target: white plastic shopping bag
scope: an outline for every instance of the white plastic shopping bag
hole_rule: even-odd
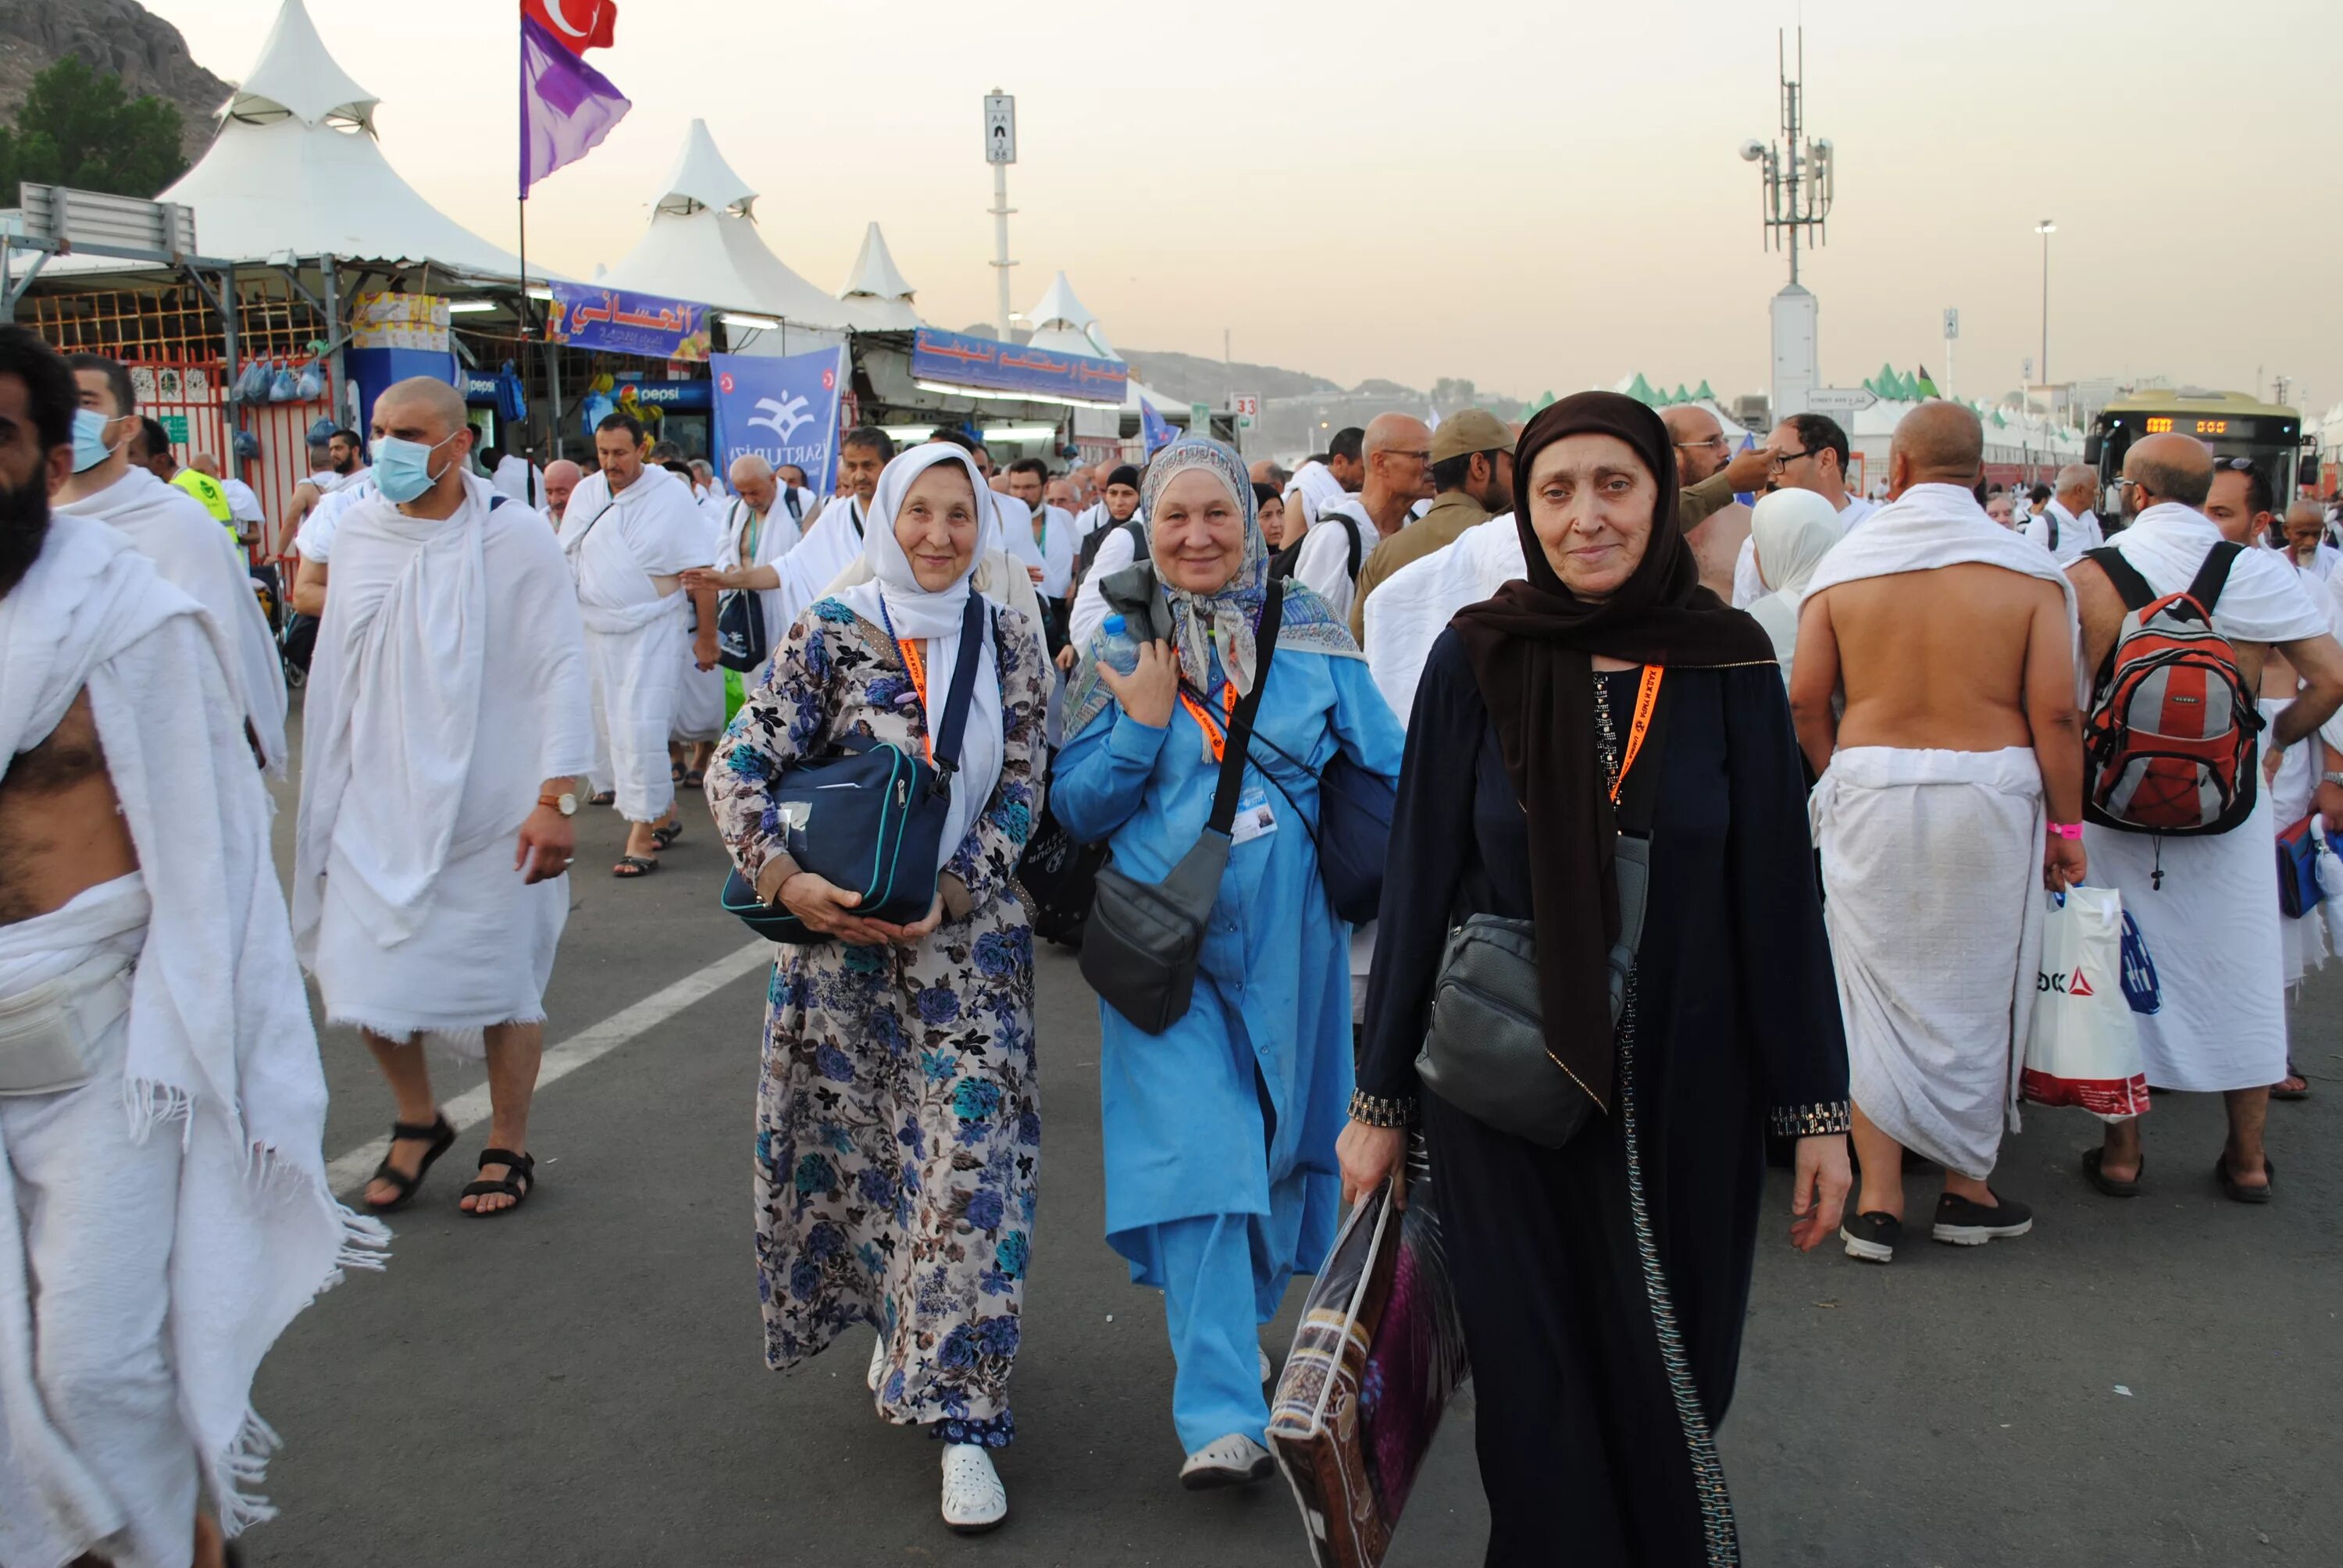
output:
[[[2343,956],[2343,859],[2335,852],[2329,835],[2333,829],[2321,819],[2312,824],[2315,845],[2315,872],[2321,893],[2320,908],[2330,951]]]
[[[2062,895],[2052,895],[2045,923],[2037,990],[2022,1078],[2024,1098],[2044,1105],[2081,1107],[2108,1121],[2142,1113],[2150,1108],[2137,1025],[2123,987],[2123,913],[2119,892],[2111,889],[2077,887]]]

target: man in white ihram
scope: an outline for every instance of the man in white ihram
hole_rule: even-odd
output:
[[[594,685],[594,704],[601,758],[594,771],[614,789],[616,807],[631,826],[625,851],[612,870],[619,879],[643,878],[658,869],[658,854],[680,836],[668,747],[688,669],[710,670],[716,664],[716,594],[712,586],[683,587],[682,573],[709,566],[717,554],[711,529],[685,483],[664,469],[645,466],[640,426],[631,416],[615,411],[597,427],[598,472],[578,482],[567,509],[559,538],[576,578]]]
[[[779,565],[799,541],[807,492],[781,485],[771,464],[761,456],[749,452],[733,460],[728,474],[737,497],[729,504],[714,566],[685,573],[687,587],[754,592],[759,610],[768,655],[782,642],[790,624],[781,618],[784,607]],[[749,684],[762,680],[763,667],[746,675]]]
[[[287,755],[285,734],[287,702],[282,664],[244,561],[227,535],[199,500],[130,462],[129,443],[139,426],[131,379],[122,364],[92,353],[66,357],[80,394],[71,473],[58,494],[56,510],[106,524],[126,535],[171,584],[188,594],[218,622],[230,650],[229,679],[232,692],[252,727],[253,743],[271,772],[283,776]]]
[[[455,1135],[435,1103],[421,1036],[433,1033],[460,1053],[485,1052],[492,1110],[488,1145],[459,1207],[482,1217],[517,1207],[534,1184],[527,1121],[542,1049],[543,994],[568,911],[575,779],[593,754],[583,631],[561,553],[541,515],[500,497],[465,461],[471,438],[459,393],[432,377],[415,377],[385,390],[372,411],[379,495],[346,514],[336,539],[334,580],[309,676],[294,890],[296,942],[318,982],[327,1020],[359,1027],[398,1103],[391,1144],[365,1196],[377,1211],[400,1208]]]
[[[2096,471],[2083,465],[2068,465],[2059,470],[2052,494],[2040,513],[2026,520],[2023,529],[2026,537],[2043,546],[2061,566],[2072,565],[2086,551],[2104,543],[2099,523],[2090,506],[2098,490]]]
[[[216,1568],[226,1536],[273,1513],[256,1493],[276,1439],[249,1403],[257,1365],[287,1322],[347,1267],[378,1267],[387,1233],[333,1201],[320,1152],[327,1094],[269,849],[270,808],[249,748],[222,628],[117,531],[48,506],[71,469],[76,387],[64,363],[28,331],[0,326],[0,1563]]]

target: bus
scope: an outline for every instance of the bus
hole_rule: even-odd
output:
[[[2301,414],[2293,407],[2264,402],[2247,394],[2184,387],[2177,389],[2149,388],[2116,399],[2098,413],[2086,444],[2085,462],[2097,470],[2102,495],[2099,515],[2112,518],[2121,514],[2115,487],[2131,444],[2143,437],[2166,433],[2189,435],[2204,442],[2218,457],[2253,457],[2270,479],[2274,498],[2281,509],[2296,497],[2298,483],[2316,484],[2318,475],[2315,454],[2306,448]]]

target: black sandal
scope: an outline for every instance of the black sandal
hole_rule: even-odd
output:
[[[440,1113],[432,1124],[414,1124],[394,1121],[390,1141],[427,1141],[429,1146],[417,1171],[410,1176],[393,1167],[387,1154],[368,1180],[387,1181],[398,1189],[397,1197],[386,1203],[367,1202],[367,1209],[374,1213],[388,1213],[403,1209],[410,1202],[433,1163],[451,1147],[457,1137],[456,1131]]]
[[[705,781],[705,770],[698,769],[690,769],[686,770],[681,782],[686,789],[704,789]]]
[[[683,831],[682,824],[679,821],[653,829],[652,836],[659,849],[662,851],[670,847],[681,838]]]
[[[2104,1146],[2087,1150],[2082,1158],[2082,1169],[2090,1185],[2103,1195],[2114,1198],[2135,1198],[2141,1194],[2144,1177],[2144,1155],[2134,1179],[2123,1181],[2107,1175],[2103,1169]]]
[[[628,855],[622,855],[614,867],[612,875],[619,879],[634,879],[656,872],[660,863],[655,859]]]
[[[533,1191],[534,1157],[498,1148],[486,1148],[479,1154],[478,1168],[493,1163],[508,1167],[507,1176],[497,1181],[479,1180],[467,1185],[458,1196],[466,1198],[505,1194],[515,1201],[504,1209],[484,1212],[476,1209],[466,1212],[472,1218],[491,1218],[518,1210]]]
[[[594,793],[588,798],[587,803],[595,806],[609,806],[615,803],[615,791],[605,790]]]
[[[2217,1182],[2226,1196],[2235,1202],[2256,1205],[2270,1203],[2275,1180],[2275,1165],[2265,1153],[2265,1183],[2259,1186],[2247,1186],[2239,1181],[2230,1169],[2225,1150],[2217,1160],[2216,1173]]]

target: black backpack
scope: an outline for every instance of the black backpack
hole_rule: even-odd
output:
[[[1132,542],[1134,562],[1146,558],[1149,548],[1146,529],[1135,514],[1131,519],[1094,529],[1083,542],[1078,553],[1072,575],[1070,595],[1078,594],[1106,539],[1118,530],[1127,533]]]
[[[1332,520],[1340,519],[1348,530],[1348,577],[1354,588],[1364,558],[1364,546],[1360,525],[1356,517],[1347,511],[1336,511],[1321,518],[1311,526],[1313,529]],[[1283,580],[1291,578],[1297,563],[1300,550],[1310,536],[1307,530],[1301,538],[1273,553],[1270,562],[1270,575],[1273,579]]]

